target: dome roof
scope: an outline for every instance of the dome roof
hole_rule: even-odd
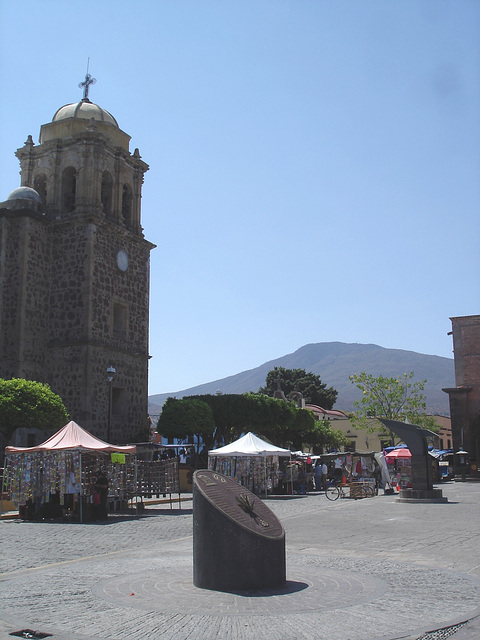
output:
[[[119,128],[117,121],[110,113],[99,106],[91,102],[87,99],[84,99],[77,103],[68,104],[58,109],[51,122],[56,122],[63,119],[74,118],[89,120],[92,118],[97,121],[105,122],[113,125],[118,128]]]
[[[41,198],[37,191],[29,187],[24,186],[14,189],[8,196],[6,201],[19,200],[31,200],[36,202],[42,204]]]

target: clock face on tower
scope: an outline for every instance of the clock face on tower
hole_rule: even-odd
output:
[[[117,265],[120,270],[124,272],[128,269],[129,262],[128,255],[124,250],[119,250],[116,257]]]

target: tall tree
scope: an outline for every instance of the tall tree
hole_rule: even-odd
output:
[[[59,429],[68,422],[69,415],[60,396],[52,392],[51,388],[46,384],[34,381],[16,378],[6,380],[0,378],[0,431],[8,443],[17,428],[24,427],[32,429],[53,430]]]
[[[327,409],[332,409],[339,393],[332,387],[327,388],[326,384],[322,382],[319,376],[311,372],[307,372],[303,369],[287,369],[283,367],[276,367],[268,372],[265,386],[260,388],[259,392],[269,396],[273,396],[278,387],[278,381],[280,381],[281,387],[287,399],[294,391],[299,391],[308,403],[315,404]]]
[[[438,429],[434,419],[425,413],[426,403],[423,391],[426,380],[414,381],[414,372],[395,377],[374,376],[365,372],[350,376],[350,380],[362,393],[362,400],[354,402],[355,412],[351,420],[354,427],[367,430],[371,432],[378,430],[379,425],[375,418],[383,418],[416,424],[435,431]]]
[[[212,410],[216,429],[215,434],[215,440],[217,444],[230,442],[236,439],[246,432],[253,431],[262,435],[278,446],[286,446],[286,443],[291,442],[291,427],[294,422],[296,409],[291,403],[271,398],[261,394],[245,393],[247,394],[229,394],[190,396],[208,404]]]
[[[200,399],[207,403],[212,409],[216,428],[215,437],[216,444],[229,443],[248,431],[253,431],[278,446],[289,448],[300,449],[303,443],[308,443],[313,440],[318,441],[318,437],[311,436],[318,429],[312,412],[302,409],[298,409],[293,403],[269,397],[263,394],[245,393],[247,394],[227,394],[195,396],[195,399]]]
[[[164,405],[159,419],[157,425],[157,429],[160,434],[167,438],[176,438],[185,440],[189,440],[191,436],[195,436],[202,441],[207,448],[213,448],[215,428],[215,424],[212,411],[208,404],[199,400],[192,398],[186,398],[180,399],[172,398],[168,398]]]

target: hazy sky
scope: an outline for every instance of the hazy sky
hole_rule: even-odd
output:
[[[80,100],[88,57],[96,85],[90,89],[90,99],[112,113],[150,167],[143,188],[142,221],[146,238],[158,246],[151,254],[150,393],[172,392],[231,375],[294,351],[304,344],[328,341],[359,342],[452,357],[449,317],[479,313],[480,275],[480,3],[476,0],[238,0],[48,1],[0,0],[1,102],[0,200],[21,183],[15,152],[31,133],[37,143],[40,125],[50,121],[59,106]]]

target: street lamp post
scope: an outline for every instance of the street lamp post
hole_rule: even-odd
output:
[[[106,370],[107,378],[109,384],[108,391],[108,407],[107,430],[107,442],[110,442],[111,416],[112,404],[112,383],[114,378],[116,374],[116,370],[113,366],[109,366]]]

